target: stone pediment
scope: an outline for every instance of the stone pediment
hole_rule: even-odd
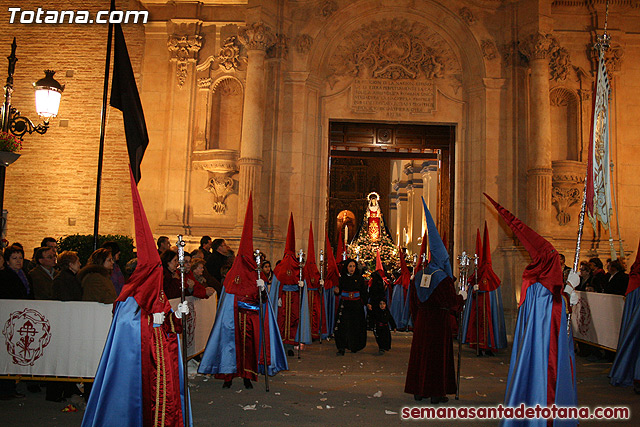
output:
[[[454,52],[444,38],[431,27],[423,23],[413,22],[406,19],[384,19],[379,21],[374,21],[346,35],[337,47],[328,61],[327,74],[331,80],[342,77],[351,77],[395,80],[438,79],[461,72],[461,66]]]

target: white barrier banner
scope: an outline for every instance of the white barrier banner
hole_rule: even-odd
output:
[[[190,312],[186,323],[187,341],[187,354],[190,357],[204,351],[214,322],[217,308],[215,295],[207,299],[200,299],[193,297],[186,297]],[[177,306],[180,302],[180,299],[173,299],[169,301],[174,311],[177,310]]]
[[[623,296],[590,292],[578,292],[579,300],[577,305],[573,307],[572,316],[572,323],[574,338],[596,344],[610,349],[616,351],[625,300]]]
[[[0,355],[0,375],[48,376],[93,378],[96,372],[111,323],[113,305],[93,302],[77,302],[14,300],[0,300],[0,327],[2,331]],[[216,302],[215,297],[204,300],[191,297],[187,297],[193,321],[187,322],[189,357],[204,350],[215,318]],[[180,300],[171,300],[172,307],[176,307]]]

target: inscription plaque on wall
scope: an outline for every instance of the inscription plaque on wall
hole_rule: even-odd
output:
[[[370,113],[383,112],[390,116],[397,116],[408,113],[412,114],[429,113],[435,110],[435,85],[433,80],[398,80],[376,79],[360,79],[356,78],[352,86],[351,97],[351,109],[355,112]]]

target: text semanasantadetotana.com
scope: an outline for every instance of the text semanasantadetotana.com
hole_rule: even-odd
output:
[[[141,10],[120,11],[116,10],[112,11],[104,10],[96,12],[94,16],[90,11],[82,10],[48,10],[38,7],[37,10],[25,10],[18,7],[9,7],[8,10],[10,12],[9,23],[33,24],[108,24],[147,23],[148,17],[148,12]]]
[[[539,406],[529,407],[522,404],[517,407],[506,407],[502,405],[487,407],[441,407],[437,408],[431,407],[403,407],[401,411],[401,419],[409,419],[629,419],[630,411],[628,407],[597,407],[592,410],[588,407],[559,407],[554,404],[549,407]]]

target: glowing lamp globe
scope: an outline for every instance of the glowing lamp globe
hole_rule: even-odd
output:
[[[45,70],[45,77],[34,83],[35,92],[36,112],[46,123],[51,118],[57,116],[63,90],[65,87],[53,78],[55,71],[49,70]]]

